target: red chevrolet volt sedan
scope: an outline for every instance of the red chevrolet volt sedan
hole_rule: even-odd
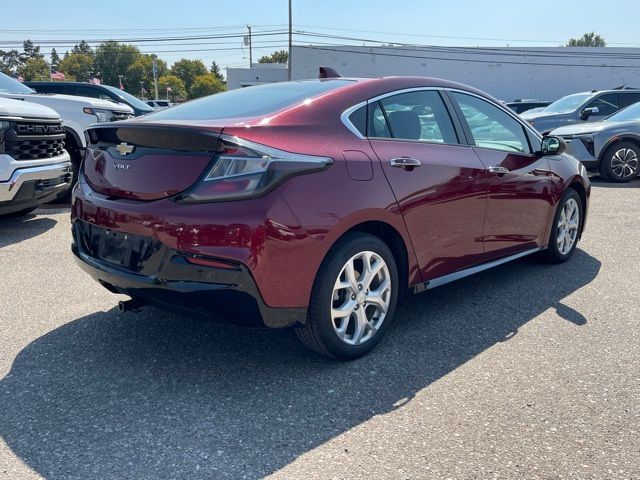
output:
[[[256,320],[269,327],[294,327],[303,344],[325,355],[345,359],[358,357],[373,348],[392,324],[397,302],[408,292],[420,292],[538,251],[557,263],[571,257],[584,227],[591,188],[583,165],[564,153],[564,141],[554,137],[543,138],[512,112],[481,91],[459,84],[431,78],[398,77],[369,79],[336,78],[271,84],[220,93],[132,120],[95,126],[87,131],[88,146],[73,199],[73,251],[83,269],[110,291],[132,297],[121,305],[122,310],[153,304],[226,318],[243,323]]]

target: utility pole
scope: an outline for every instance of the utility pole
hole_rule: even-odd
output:
[[[252,58],[252,39],[251,26],[247,25],[248,33],[248,39],[249,55],[249,59],[250,63],[249,68],[251,68],[253,63]]]
[[[292,0],[288,0],[289,27],[288,32],[288,60],[287,64],[288,72],[288,80],[291,81],[292,77],[292,18]]]
[[[143,83],[145,82],[141,81],[138,83],[140,83],[141,91],[141,98],[144,98],[145,94],[144,96],[144,88]]]
[[[155,57],[152,62],[152,67],[154,82],[154,91],[155,95],[154,99],[158,99],[158,93],[157,72],[157,65]]]

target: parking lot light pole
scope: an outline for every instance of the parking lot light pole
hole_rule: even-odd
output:
[[[292,68],[291,70],[292,62],[292,0],[288,0],[288,14],[289,18],[288,41],[288,59],[287,63],[288,71],[288,80],[291,81],[292,77]]]

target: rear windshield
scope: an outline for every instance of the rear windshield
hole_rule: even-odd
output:
[[[327,92],[340,88],[353,82],[353,80],[333,79],[329,80],[320,80],[276,83],[264,85],[247,87],[220,93],[198,99],[164,110],[149,114],[146,118],[162,120],[211,120],[215,119],[248,117],[265,115],[299,103]]]

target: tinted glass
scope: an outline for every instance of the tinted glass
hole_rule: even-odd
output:
[[[391,133],[387,123],[386,116],[379,101],[369,105],[368,108],[369,112],[368,117],[368,137],[387,138],[391,138]]]
[[[616,94],[606,94],[597,98],[588,104],[585,108],[597,107],[599,112],[594,115],[601,116],[607,116],[612,114],[619,110],[618,95]]]
[[[35,91],[14,79],[0,72],[0,92],[10,93],[15,94],[30,94]]]
[[[473,96],[454,92],[453,94],[466,120],[476,145],[480,147],[516,152],[530,153],[529,144],[522,125],[508,114],[489,102]]]
[[[431,142],[454,144],[458,141],[451,119],[441,98],[437,91],[415,91],[396,95],[384,98],[380,102],[383,108],[393,138]]]
[[[627,106],[633,104],[637,102],[640,102],[640,93],[621,93],[620,95],[622,96],[623,104],[622,106]]]
[[[366,127],[366,116],[367,108],[368,107],[364,106],[353,112],[349,117],[349,120],[352,124],[363,136],[367,136]]]
[[[165,110],[157,111],[151,114],[146,118],[161,120],[204,120],[247,117],[265,115],[296,105],[320,95],[350,84],[353,80],[333,80],[320,80],[276,83],[232,90],[212,95],[188,102]]]

